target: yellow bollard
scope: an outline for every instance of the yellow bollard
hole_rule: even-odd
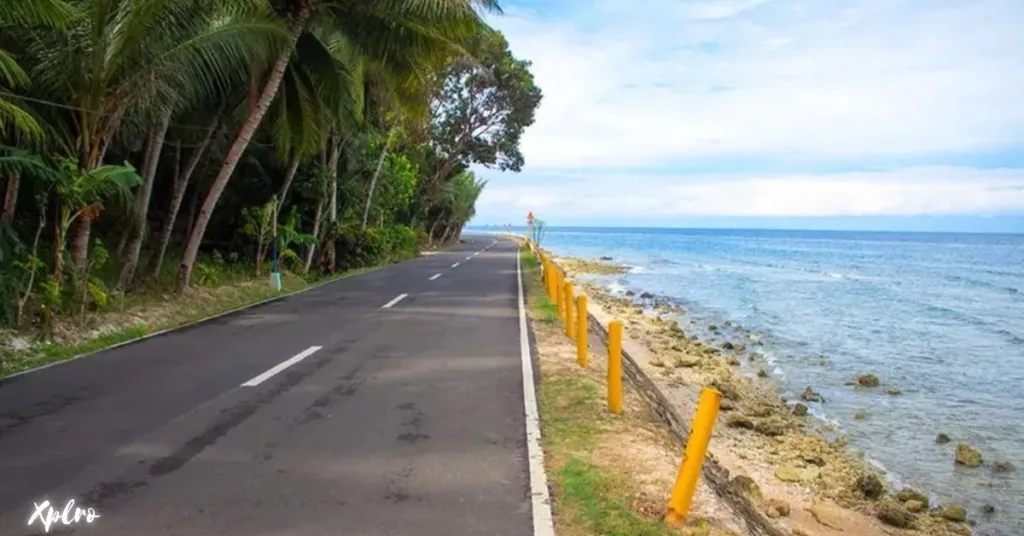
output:
[[[718,390],[711,388],[704,388],[701,394],[700,401],[692,425],[690,434],[676,481],[669,501],[666,521],[672,525],[677,525],[685,520],[688,516],[695,490],[711,437],[713,428],[717,417],[722,396]]]
[[[554,291],[554,295],[557,307],[557,315],[559,320],[565,320],[565,313],[566,305],[565,307],[563,275],[560,271],[555,271]]]
[[[577,298],[577,360],[580,367],[586,368],[588,364],[588,325],[587,298],[584,294]]]
[[[572,283],[566,282],[564,285],[564,301],[566,305],[565,310],[565,326],[566,334],[570,340],[574,340],[575,330],[576,327],[573,321],[573,288]]]
[[[614,320],[609,323],[608,332],[608,352],[607,383],[608,387],[607,402],[609,413],[620,414],[622,410],[622,346],[623,324],[621,320]]]

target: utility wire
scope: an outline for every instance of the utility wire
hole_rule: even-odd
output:
[[[83,112],[112,117],[114,114],[83,108],[61,103],[26,96],[13,93],[0,89],[0,96],[4,96],[44,105],[55,107],[77,112]],[[206,131],[209,127],[193,125],[173,123],[169,123],[169,126],[174,127]],[[274,145],[252,141],[249,144],[263,147],[274,147]],[[182,147],[194,148],[200,146],[200,142],[195,144],[183,144]],[[149,134],[153,133],[150,129],[144,129]]]

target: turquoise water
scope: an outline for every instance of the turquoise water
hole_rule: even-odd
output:
[[[912,484],[930,491],[938,500],[962,503],[976,522],[975,534],[997,536],[1024,535],[1024,235],[942,234],[913,233],[549,228],[541,244],[557,254],[594,258],[608,256],[634,267],[628,275],[603,278],[612,291],[646,291],[675,300],[688,309],[686,321],[697,334],[712,338],[705,326],[730,321],[760,335],[783,396],[791,400],[809,384],[827,398],[818,415],[837,424],[851,439],[851,444],[888,472],[895,484]],[[986,466],[975,470],[954,467],[953,455],[957,441],[967,441],[982,451]],[[902,396],[889,396],[883,389],[857,390],[844,384],[857,373],[871,373],[902,390]],[[1008,474],[994,474],[990,462],[1009,459],[1019,469]],[[934,438],[941,431],[954,440],[939,446]],[[870,419],[854,420],[857,411],[868,411]],[[983,505],[995,506],[996,514],[983,514]]]

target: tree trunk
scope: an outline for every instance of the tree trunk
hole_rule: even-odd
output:
[[[428,236],[429,244],[432,246],[434,242],[434,238],[437,226],[440,224],[440,220],[436,220],[429,230]]]
[[[218,200],[237,165],[251,138],[260,124],[269,106],[277,93],[297,40],[309,17],[310,11],[309,5],[304,3],[300,6],[291,30],[291,37],[289,45],[278,57],[254,110],[247,116],[230,148],[203,204],[191,233],[179,270],[177,290],[181,294],[189,287],[192,271],[204,234]]]
[[[334,273],[336,266],[337,251],[336,250],[336,240],[334,240],[333,235],[337,228],[337,212],[338,180],[337,165],[341,147],[336,137],[332,136],[329,140],[328,144],[329,148],[328,155],[329,159],[327,166],[331,182],[330,217],[330,227],[332,239],[328,243],[326,252],[328,258],[329,272]]]
[[[297,173],[297,171],[301,161],[299,155],[296,153],[293,157],[290,165],[287,171],[284,183],[282,185],[277,205],[274,212],[274,221],[276,222],[278,219],[291,185]]]
[[[319,233],[324,203],[322,197],[318,202],[314,219],[312,233],[314,240],[307,248],[306,257],[304,267],[304,274],[308,274],[312,263]]]
[[[137,223],[131,240],[129,244],[128,255],[115,288],[119,290],[125,290],[131,283],[138,265],[142,246],[147,233],[148,211],[156,174],[166,135],[171,119],[172,112],[170,108],[163,110],[154,131],[151,135],[150,141],[144,161],[143,178],[143,183],[137,195],[136,206]]]
[[[445,226],[445,230],[440,241],[440,245],[443,246],[447,244],[450,237],[449,236],[452,230],[452,223],[450,222]]]
[[[11,223],[15,217],[16,206],[20,185],[20,174],[13,173],[8,176],[5,195],[2,212],[0,215],[0,223]]]
[[[20,327],[27,301],[31,297],[37,270],[37,264],[33,262],[24,291],[18,300],[16,309],[14,326],[16,328]],[[45,197],[41,203],[39,209],[39,217],[36,230],[33,241],[29,258],[35,261],[38,255],[38,247],[42,233],[45,227],[47,219],[46,212]]]
[[[184,235],[186,238],[191,236],[194,226],[197,214],[199,200],[202,194],[202,184],[197,182],[194,186],[190,202],[189,209],[186,221],[186,227]]]
[[[182,174],[175,173],[175,183],[173,188],[171,202],[164,223],[159,241],[159,248],[157,254],[153,256],[149,268],[153,278],[157,278],[162,268],[163,261],[168,247],[183,199],[192,175],[197,167],[210,143],[219,123],[219,115],[211,123],[203,140],[190,157]],[[180,161],[180,152],[181,148],[179,143],[176,149],[176,166]]]
[[[73,265],[77,268],[81,268],[85,267],[88,257],[88,250],[91,233],[92,214],[87,211],[77,218],[74,225],[74,235],[71,246],[71,254]]]
[[[397,129],[398,123],[397,120],[389,132],[385,144],[378,161],[375,172],[371,180],[370,186],[362,220],[361,230],[365,231],[372,203],[372,200],[377,182],[381,173],[386,156],[393,137],[394,131]]]

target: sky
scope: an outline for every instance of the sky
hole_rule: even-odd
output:
[[[1022,0],[504,0],[504,14],[488,18],[508,38],[513,55],[527,60],[545,97],[521,143],[526,163],[520,173],[475,168],[489,182],[477,205],[475,224],[522,224],[528,210],[551,225],[737,227],[1024,232],[1024,12]]]

